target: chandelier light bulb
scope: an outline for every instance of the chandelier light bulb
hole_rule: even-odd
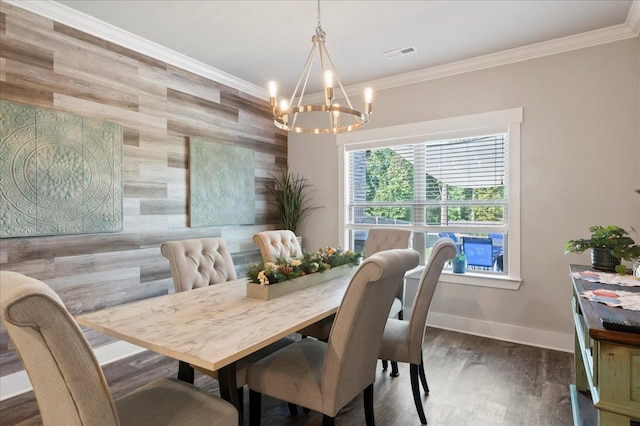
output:
[[[369,88],[365,88],[364,93],[365,103],[369,104],[372,103],[373,91],[372,89],[368,87]]]
[[[284,111],[288,109],[288,102],[284,99],[280,101],[280,111]]]
[[[326,70],[324,73],[324,77],[325,83],[327,88],[333,88],[334,83],[333,78],[333,74],[331,70]]]
[[[331,121],[332,129],[334,134],[337,133],[337,130],[340,125],[340,113],[339,109],[341,104],[335,103],[332,105],[331,112]]]
[[[365,88],[364,92],[365,106],[365,113],[367,117],[371,114],[372,110],[372,104],[373,90],[370,88]]]
[[[277,95],[277,85],[275,81],[269,81],[268,84],[269,91],[270,97],[274,97],[274,99]]]
[[[335,102],[332,106],[332,108],[331,113],[334,118],[339,118],[340,114],[340,112],[338,108],[340,107],[340,104],[336,103]]]

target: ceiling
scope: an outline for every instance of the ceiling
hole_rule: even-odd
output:
[[[348,86],[372,81],[375,90],[377,80],[529,45],[623,24],[631,14],[632,0],[600,0],[436,1],[321,1],[321,25],[327,34],[327,47],[343,85]],[[195,1],[143,0],[139,1],[59,0],[58,3],[168,48],[262,88],[272,79],[278,81],[283,94],[290,95],[310,51],[317,20],[317,4],[314,0],[264,1]],[[413,45],[417,52],[389,60],[382,53]],[[317,81],[311,82],[307,94],[319,91],[319,75]]]

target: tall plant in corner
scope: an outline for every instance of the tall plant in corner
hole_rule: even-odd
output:
[[[290,230],[297,235],[297,228],[305,217],[313,210],[320,207],[311,205],[310,195],[312,191],[312,186],[306,178],[302,177],[298,174],[293,175],[292,173],[281,170],[279,176],[270,174],[274,182],[274,187],[267,186],[268,191],[272,194],[274,198],[272,202],[277,208],[280,216],[281,223],[284,229]]]

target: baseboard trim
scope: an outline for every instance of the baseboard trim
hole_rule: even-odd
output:
[[[146,349],[123,341],[119,341],[93,350],[100,365],[106,365],[113,362],[139,353]],[[0,401],[11,398],[32,390],[32,387],[26,371],[22,370],[2,377],[0,377]]]
[[[574,353],[574,335],[554,332],[545,330],[522,327],[512,325],[456,316],[434,312],[433,311],[428,314],[427,325],[452,331],[516,343],[560,351]]]

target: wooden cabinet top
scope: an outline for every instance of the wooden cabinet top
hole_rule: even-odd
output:
[[[625,321],[631,321],[640,323],[640,312],[613,307],[597,302],[593,302],[580,296],[581,291],[602,289],[640,293],[640,287],[632,287],[590,282],[575,277],[572,278],[574,290],[578,304],[591,338],[596,340],[612,342],[625,345],[640,347],[640,334],[606,330],[601,323],[601,318],[605,317]],[[580,272],[591,269],[588,266],[580,265],[570,265],[571,272]]]

